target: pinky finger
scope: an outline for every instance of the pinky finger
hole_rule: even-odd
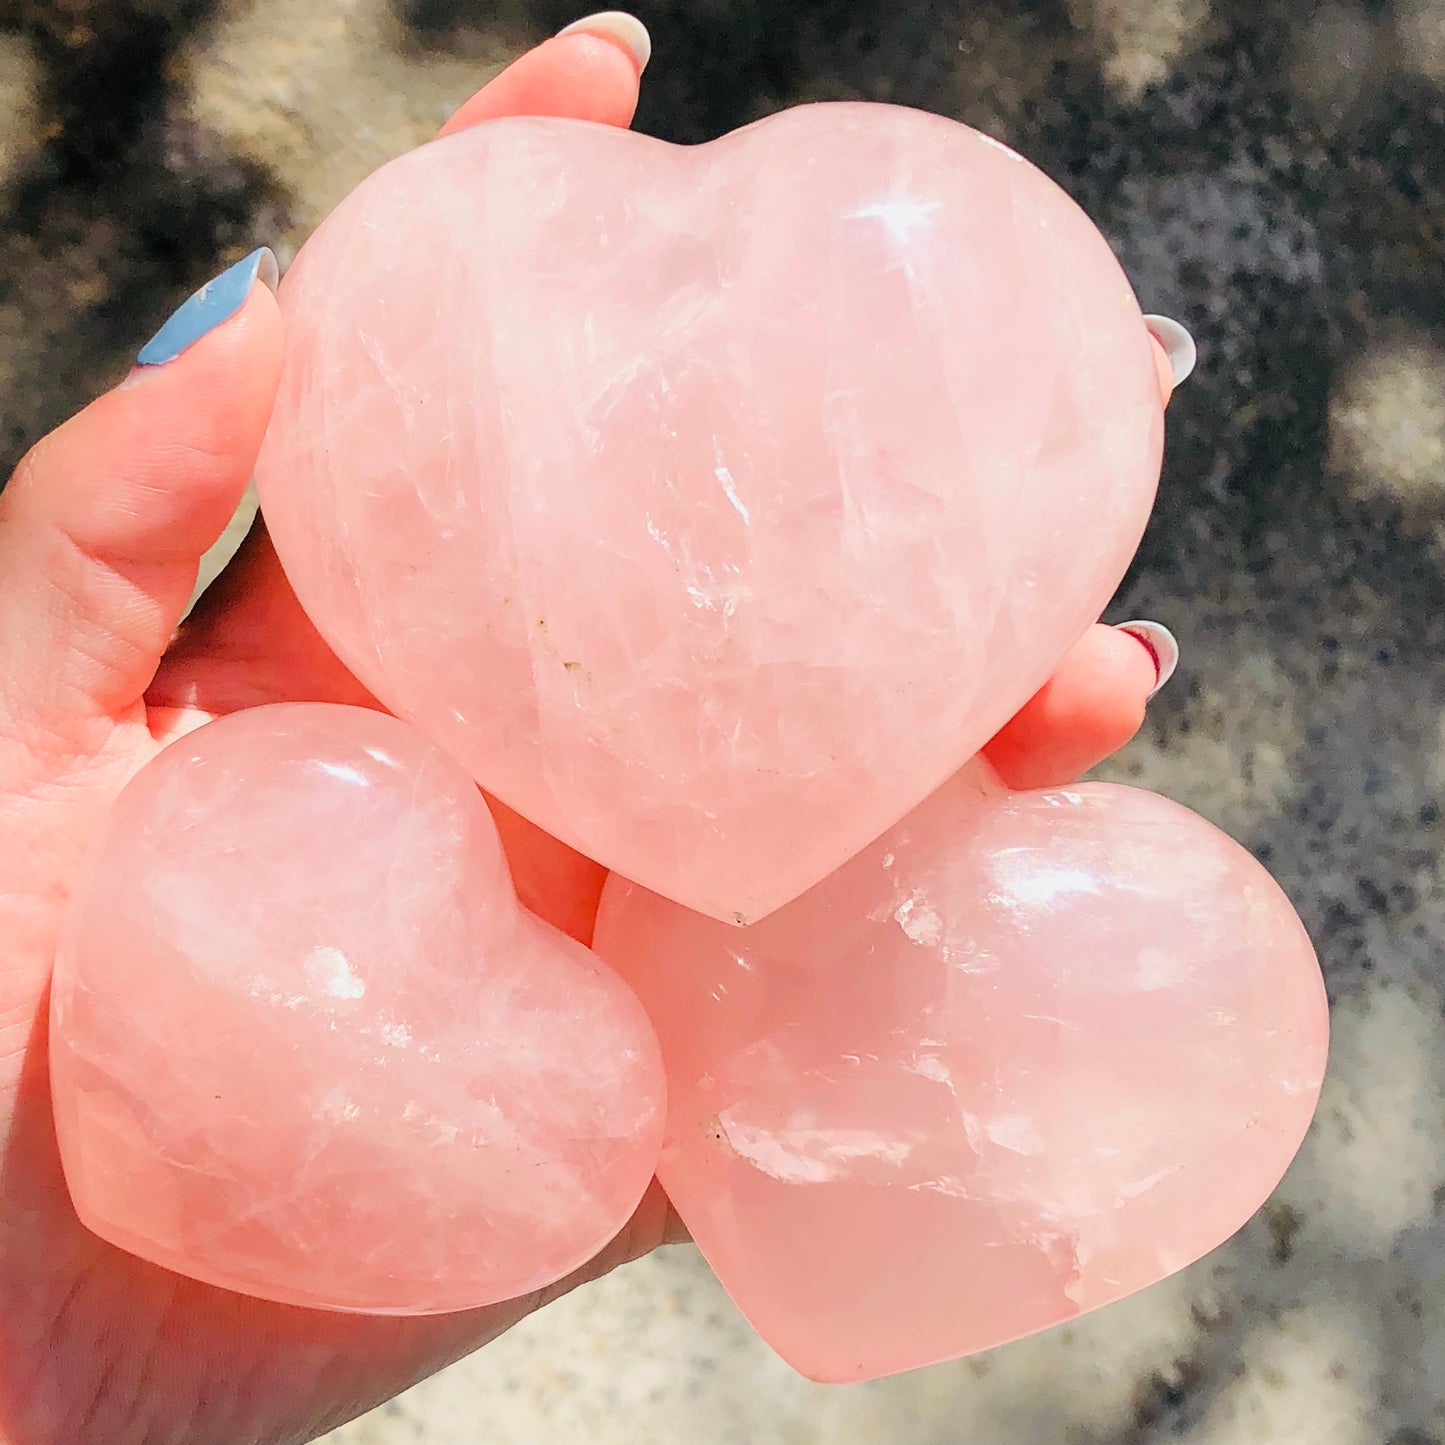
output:
[[[1116,628],[1097,624],[1067,654],[1052,677],[983,750],[1008,787],[1022,789],[1060,786],[1074,781],[1129,742],[1141,727],[1148,699],[1167,681],[1177,660],[1177,645],[1168,630],[1152,623],[1128,623]]]

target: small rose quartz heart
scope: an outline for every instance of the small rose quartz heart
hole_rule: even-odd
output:
[[[698,917],[617,878],[605,889],[595,944],[639,992],[661,1035],[671,1097],[659,1179],[723,1282],[763,1336],[802,1373],[826,1382],[864,1379],[972,1353],[1067,1319],[1155,1282],[1221,1243],[1263,1202],[1296,1151],[1313,1112],[1326,1057],[1327,1021],[1321,977],[1306,933],[1277,886],[1243,849],[1179,805],[1116,785],[1008,795],[979,764],[951,782],[870,849],[788,908],[742,932]]]
[[[938,787],[1025,702],[1110,599],[1140,539],[1157,482],[1163,419],[1151,342],[1128,283],[1100,233],[1060,188],[1005,148],[950,120],[898,108],[849,104],[798,108],[696,149],[579,122],[529,118],[488,123],[412,153],[371,178],[319,229],[282,285],[289,359],[258,478],[266,518],[297,594],[329,643],[377,696],[454,754],[490,792],[558,838],[650,888],[719,919],[756,920],[819,881]]]
[[[357,709],[294,704],[239,713],[177,741],[132,780],[115,806],[69,906],[53,987],[50,1070],[66,1179],[82,1221],[112,1243],[178,1272],[258,1297],[338,1310],[409,1314],[450,1311],[512,1298],[555,1281],[586,1261],[622,1228],[650,1182],[659,1147],[664,1093],[656,1039],[634,996],[589,951],[519,909],[490,814],[474,784],[455,764],[393,717]]]

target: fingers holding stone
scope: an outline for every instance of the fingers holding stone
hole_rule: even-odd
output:
[[[1073,781],[1125,745],[1142,725],[1147,701],[1166,679],[1157,653],[1138,631],[1141,624],[1129,624],[1129,630],[1101,625],[1092,627],[1062,661],[1052,677],[983,750],[1006,784],[1018,789],[1060,786]]]
[[[439,134],[445,136],[500,117],[535,115],[562,117],[621,127],[630,125],[637,104],[640,76],[650,56],[650,40],[644,26],[632,16],[614,11],[585,18],[521,57],[462,106]]]
[[[232,267],[187,301],[141,352],[130,378],[41,441],[24,460],[0,499],[0,675],[17,711],[52,722],[63,712],[115,716],[140,701],[191,595],[201,557],[223,532],[242,496],[270,416],[281,365],[283,327],[274,298],[275,260],[263,250]]]

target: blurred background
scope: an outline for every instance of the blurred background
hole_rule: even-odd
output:
[[[1333,1067],[1313,1134],[1277,1196],[1234,1241],[1178,1278],[1070,1327],[962,1364],[863,1387],[821,1389],[794,1378],[747,1330],[691,1249],[669,1250],[568,1298],[480,1355],[330,1438],[334,1445],[549,1445],[553,1442],[721,1445],[1134,1445],[1183,1439],[1197,1445],[1441,1445],[1445,1440],[1445,824],[1445,0],[947,0],[636,0],[656,44],[637,127],[677,141],[700,141],[799,100],[868,97],[961,117],[1015,146],[1069,189],[1111,237],[1146,308],[1181,318],[1200,340],[1201,366],[1171,407],[1167,463],[1156,519],[1111,617],[1155,616],[1179,634],[1184,661],[1138,741],[1105,771],[1183,800],[1240,838],[1274,870],[1302,912],[1321,951],[1335,1013]],[[375,165],[419,142],[508,59],[590,7],[537,0],[0,0],[0,476],[43,431],[126,372],[135,349],[186,293],[257,244],[273,243],[285,263],[320,217]]]

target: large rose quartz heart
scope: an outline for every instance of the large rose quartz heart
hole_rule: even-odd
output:
[[[55,1111],[66,1176],[81,1219],[110,1242],[169,1268],[240,1292],[314,1307],[378,1313],[447,1312],[510,1298],[555,1281],[588,1259],[626,1223],[653,1174],[662,1127],[663,1087],[656,1039],[634,996],[584,948],[519,909],[490,816],[472,781],[452,762],[394,718],[351,708],[296,705],[252,710],[213,724],[170,746],[121,795],[70,904],[54,981],[51,1062]]]
[[[793,110],[696,149],[578,122],[515,118],[466,131],[399,160],[363,184],[309,241],[282,287],[289,360],[257,478],[269,527],[302,603],[343,659],[378,697],[453,753],[492,794],[589,857],[703,913],[737,922],[759,918],[827,875],[936,788],[1022,705],[1107,603],[1139,541],[1157,482],[1163,416],[1150,340],[1126,279],[1097,229],[1060,189],[1013,153],[953,121],[883,105],[823,105]]]
[[[1277,886],[1246,852],[1187,810],[1151,794],[1108,785],[1009,795],[979,766],[951,781],[880,842],[788,908],[742,932],[698,917],[619,879],[606,886],[596,944],[639,992],[662,1036],[671,1104],[659,1178],[721,1279],[766,1339],[795,1367],[820,1381],[858,1380],[975,1352],[1091,1310],[1160,1279],[1222,1242],[1262,1203],[1301,1143],[1321,1082],[1328,1033],[1322,983],[1308,937]]]

